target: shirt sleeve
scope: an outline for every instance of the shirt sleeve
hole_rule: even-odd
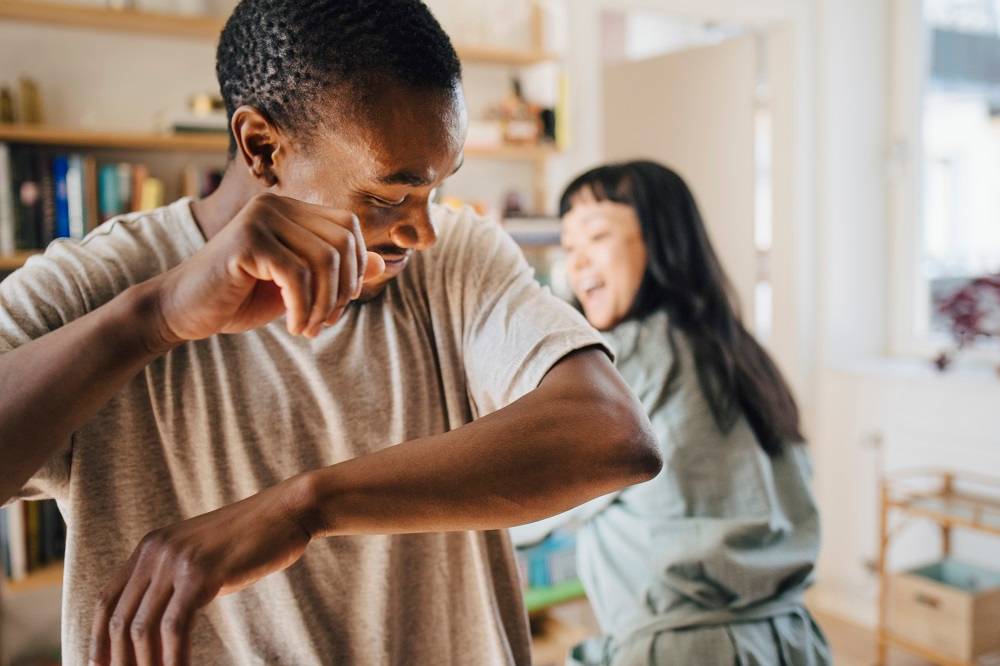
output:
[[[0,354],[7,353],[71,322],[97,307],[127,286],[126,282],[95,252],[77,241],[57,240],[50,245],[44,254],[30,258],[26,265],[0,282]],[[72,457],[72,440],[68,440],[57,447],[56,452],[13,499],[58,499],[68,487]],[[51,404],[51,410],[61,409],[59,404]]]
[[[450,279],[461,281],[462,349],[468,389],[477,417],[506,406],[537,387],[550,368],[570,352],[589,347],[601,348],[611,356],[601,337],[578,312],[536,282],[533,272],[517,245],[497,223],[465,213],[456,232],[460,243],[458,261]]]

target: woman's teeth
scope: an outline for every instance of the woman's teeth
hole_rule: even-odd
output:
[[[583,293],[589,296],[599,289],[604,287],[603,281],[597,278],[591,278],[585,280],[580,283],[580,288]]]

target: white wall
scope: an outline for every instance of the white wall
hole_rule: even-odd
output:
[[[890,107],[890,39],[893,17],[885,0],[819,0],[816,4],[818,121],[816,320],[819,352],[814,382],[812,429],[817,493],[822,510],[824,543],[814,604],[858,621],[870,623],[875,619],[876,580],[870,569],[876,555],[878,465],[888,470],[936,465],[955,469],[1000,475],[1000,440],[995,423],[996,405],[1000,404],[1000,381],[990,369],[964,367],[942,377],[932,370],[928,359],[891,359],[887,357],[890,311],[889,285],[891,274],[888,214],[888,122]],[[937,532],[919,525],[903,535],[890,560],[891,566],[908,566],[935,558],[938,546]],[[959,533],[955,539],[956,556],[985,563],[1000,556],[998,544]]]

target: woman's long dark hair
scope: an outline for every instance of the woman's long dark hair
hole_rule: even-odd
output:
[[[745,416],[761,447],[770,455],[781,453],[786,443],[802,443],[798,408],[789,388],[773,361],[740,321],[736,296],[711,244],[692,193],[678,173],[651,161],[634,161],[598,167],[583,174],[568,185],[560,200],[560,215],[568,213],[575,196],[588,189],[596,198],[629,205],[637,214],[648,258],[647,268],[628,318],[643,318],[657,310],[665,310],[669,320],[668,338],[676,360],[667,380],[672,382],[680,371],[675,332],[682,332],[693,354],[694,369],[717,426],[728,433],[741,415]]]

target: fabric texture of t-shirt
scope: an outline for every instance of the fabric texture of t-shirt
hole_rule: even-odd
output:
[[[447,432],[510,403],[537,387],[546,372],[567,353],[603,342],[577,313],[538,285],[518,248],[496,223],[437,206],[431,211],[439,236],[436,246],[414,255],[405,271],[374,301],[350,306],[343,319],[313,340],[288,335],[282,318],[254,331],[186,343],[153,361],[69,439],[20,493],[23,498],[55,497],[69,525],[63,593],[62,635],[65,663],[85,663],[96,597],[147,532],[242,499],[302,471],[324,467],[420,437]],[[238,593],[217,599],[199,613],[194,625],[192,664],[430,664],[529,664],[529,634],[514,558],[506,531],[463,532],[337,537],[313,541],[299,563]],[[127,288],[182,263],[206,243],[185,198],[167,207],[108,220],[81,242],[59,240],[0,284],[0,352],[9,351],[92,311]]]

